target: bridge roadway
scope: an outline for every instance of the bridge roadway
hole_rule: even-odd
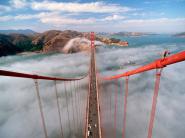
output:
[[[89,97],[88,108],[88,112],[86,128],[86,138],[101,138],[101,134],[100,121],[99,103],[98,96],[98,89],[96,73],[96,69],[95,54],[95,48],[92,48],[91,57],[91,61],[90,76],[90,80]]]

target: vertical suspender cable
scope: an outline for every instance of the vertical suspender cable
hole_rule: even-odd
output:
[[[83,90],[82,85],[82,81],[79,85],[79,89],[81,92],[80,96],[82,111],[83,109],[82,116],[82,127],[83,133],[84,135],[85,127],[86,113],[86,107],[87,101],[86,101],[88,97],[89,96],[85,96],[88,95],[88,91],[84,93],[83,91],[82,93],[82,88]],[[81,101],[85,100],[84,101],[84,102]],[[84,98],[83,96],[84,94]]]
[[[87,132],[88,128],[87,130],[88,124],[88,115],[89,105],[90,91],[90,84],[91,86],[90,82],[91,72],[89,70],[88,79],[89,80],[88,83],[89,81],[88,86],[88,91],[86,96],[87,96],[86,101],[86,105],[85,109],[86,107],[85,111],[86,109],[85,120],[85,124],[84,127],[85,125],[84,129],[84,133],[85,131],[84,136],[87,137]],[[90,70],[92,68],[88,69]]]
[[[80,96],[80,100],[81,104],[80,105],[82,109],[82,113],[81,114],[82,118],[81,116],[82,121],[81,119],[82,123],[82,132],[83,130],[82,134],[84,131],[84,126],[85,128],[84,120],[86,112],[86,102],[87,104],[86,100],[88,99],[83,99],[87,97],[82,95],[86,95],[85,94],[82,90],[82,81],[80,81],[79,86]],[[87,95],[87,92],[86,93]],[[83,101],[83,102],[82,103],[82,101]]]
[[[34,80],[35,84],[37,97],[40,111],[42,122],[44,132],[45,138],[48,138],[47,130],[46,127],[44,115],[42,106],[41,99],[39,91],[39,87],[38,80],[36,79]]]
[[[119,86],[115,85],[116,89],[115,88],[114,101],[114,138],[116,138],[116,131],[117,127],[116,129],[117,121],[117,103],[118,91],[118,87]],[[116,81],[117,85],[119,81],[118,82],[118,78]]]
[[[72,112],[73,118],[74,128],[74,132],[76,128],[75,127],[76,123],[75,123],[74,110],[73,96],[73,93],[74,85],[72,89],[72,81],[70,81],[70,85],[71,91],[70,89],[72,103]]]
[[[114,105],[114,95],[112,94],[115,94],[115,89],[114,84],[113,82],[112,89],[110,100],[110,108],[111,116],[112,124],[111,122],[112,128],[113,132],[114,130],[114,107],[113,109]],[[114,138],[114,133],[112,133],[113,135]]]
[[[79,81],[76,81],[76,93],[77,97],[78,109],[77,107],[78,115],[79,123],[79,127],[82,127],[81,122],[81,112],[83,112],[81,108],[80,101],[80,96],[79,85]],[[83,132],[82,131],[82,133],[83,133]]]
[[[105,98],[105,107],[106,111],[105,109],[106,113],[105,111],[105,117],[104,122],[106,122],[106,120],[111,128],[111,117],[110,112],[111,114],[109,107],[110,104],[111,106],[110,101],[111,97],[110,99],[111,94],[109,93],[108,92],[104,98]],[[107,83],[106,81],[103,85],[103,89],[102,87],[103,91],[106,91],[106,82]],[[106,128],[104,131],[105,132],[105,136],[107,136],[108,132]],[[109,91],[111,92],[110,88]],[[107,85],[108,87],[109,85],[110,84]]]
[[[99,76],[97,80],[98,86],[97,84],[99,95],[99,100],[98,98],[100,105],[100,111],[99,109],[100,113],[100,118],[101,126],[101,130],[102,138],[104,138],[104,129],[103,131],[104,126],[102,125],[103,123],[102,124],[103,120],[102,122],[103,118],[103,110],[102,105],[103,107],[103,101],[102,97],[103,97],[100,84],[101,82],[100,83],[100,79]],[[98,73],[97,72],[97,74],[98,74]]]
[[[112,85],[113,90],[112,88],[112,91],[110,91],[110,97],[109,101],[110,99],[109,105],[110,103],[110,110],[109,108],[110,112],[110,125],[112,128],[113,129],[112,125],[113,127],[112,123],[113,125],[112,116],[112,94],[114,89]]]
[[[80,123],[79,121],[80,124],[79,124],[81,128],[82,133],[83,135],[83,131],[82,127],[83,129],[82,122],[82,112],[83,112],[81,104],[80,99],[81,94],[79,84],[80,81],[77,81],[77,98],[79,110],[79,117],[80,121],[79,119]]]
[[[79,125],[79,117],[78,113],[79,109],[79,105],[77,99],[77,90],[75,80],[74,82],[74,94],[75,100],[74,98],[75,102],[76,116],[77,120],[76,118],[77,122],[76,120],[77,129],[78,131]]]
[[[59,102],[58,96],[59,98],[58,93],[56,81],[54,81],[55,88],[55,92],[57,105],[58,112],[59,118],[60,127],[61,131],[61,137],[63,138],[64,137],[63,133],[62,122],[60,109]]]
[[[123,109],[122,104],[123,106],[125,105],[121,102],[124,102],[124,98],[123,97],[124,93],[123,88],[123,82],[121,77],[120,80],[120,84],[119,82],[120,88],[119,93],[120,91],[120,96],[118,96],[118,108],[119,106],[118,111],[119,112],[125,114],[123,113],[124,107]],[[117,126],[122,126],[123,124],[124,123],[118,120],[119,125]],[[121,131],[122,133],[122,128],[124,127],[121,127]],[[122,135],[122,134],[121,133],[121,135]],[[120,135],[120,137],[121,137],[121,136]]]
[[[123,127],[122,138],[125,138],[126,128],[126,119],[127,107],[127,103],[128,91],[128,87],[129,77],[127,76],[125,80],[125,90],[124,101],[124,105],[123,118]]]
[[[82,123],[81,121],[82,125],[82,132],[83,130],[82,134],[84,131],[84,126],[85,128],[84,120],[86,112],[86,102],[87,104],[86,100],[88,99],[83,99],[87,97],[83,95],[87,94],[87,92],[84,93],[82,90],[83,90],[82,85],[82,81],[80,81],[79,86],[80,96],[79,94],[80,103],[81,109],[82,107],[81,117],[82,121],[81,119]]]
[[[66,86],[66,82],[64,82],[65,95],[66,99],[67,113],[68,122],[69,130],[70,134],[72,130],[71,131],[70,120],[69,115],[69,111],[68,98],[67,90]]]
[[[79,95],[80,93],[78,87],[78,81],[76,81],[76,89],[77,99],[78,107],[77,105],[78,109],[77,107],[78,112],[79,126],[80,128],[81,126],[81,120],[80,117],[81,119],[80,112],[81,112],[80,108],[81,108],[80,104],[80,100],[79,97],[80,99]]]
[[[157,101],[158,94],[159,92],[159,88],[161,75],[162,69],[158,70],[160,71],[156,70],[156,77],[155,84],[154,93],[152,101],[152,107],[150,115],[150,119],[148,131],[148,137],[146,138],[152,138],[152,134],[154,123],[156,109]]]
[[[80,114],[79,116],[80,111],[79,98],[78,86],[78,82],[77,80],[75,84],[76,96],[77,104],[77,108],[78,122],[78,127],[80,127]]]
[[[80,123],[79,121],[80,124],[79,124],[81,128],[82,133],[83,135],[83,127],[82,123],[83,117],[83,111],[85,110],[82,109],[81,100],[80,102],[81,95],[80,88],[80,84],[79,86],[80,81],[77,81],[77,98],[79,110],[79,117],[80,121],[79,119]]]

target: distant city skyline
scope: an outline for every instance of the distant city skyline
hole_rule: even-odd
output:
[[[106,32],[118,32],[122,31],[139,32],[169,33],[185,32],[185,0],[122,0],[113,0],[115,1],[107,0],[54,0],[11,0],[3,1],[5,0],[0,0],[0,30],[15,29],[29,29],[33,30],[37,32],[41,32],[52,29],[67,30],[87,31]]]

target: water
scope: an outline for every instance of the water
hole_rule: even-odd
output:
[[[44,136],[40,125],[38,107],[37,101],[35,96],[35,92],[33,80],[5,77],[1,77],[0,82],[0,138],[13,138],[17,137],[22,138],[39,138]],[[174,37],[170,35],[150,35],[152,36],[132,37],[128,37],[112,36],[114,37],[129,41],[129,47],[103,46],[97,48],[97,67],[101,74],[105,76],[121,73],[148,63],[158,58],[160,58],[164,50],[169,50],[172,54],[180,51],[185,50],[185,39]],[[185,119],[185,110],[184,106],[185,96],[185,88],[184,84],[185,78],[184,72],[185,62],[174,64],[164,69],[162,76],[161,84],[157,108],[156,119],[153,138],[157,137],[180,138],[185,137],[185,127],[184,123]],[[28,73],[56,76],[72,77],[76,77],[84,75],[87,73],[89,65],[89,57],[88,53],[83,52],[75,54],[63,54],[57,53],[49,54],[19,55],[3,57],[0,58],[0,69],[16,71]],[[126,135],[129,138],[135,137],[140,138],[146,137],[147,127],[151,104],[151,100],[154,84],[154,77],[155,71],[151,71],[138,75],[136,75],[130,78],[129,88],[127,128]],[[41,94],[44,101],[45,108],[45,112],[47,115],[47,127],[49,131],[49,137],[59,137],[59,130],[56,113],[56,107],[53,92],[53,83],[49,82],[41,81]],[[123,100],[121,99],[124,95],[124,93],[116,83],[112,82],[103,84],[104,89],[103,93],[105,97],[105,101],[110,98],[110,94],[112,94],[112,88],[116,86],[119,90],[120,103],[118,107],[120,111],[117,116],[118,121],[117,126],[118,135],[121,136],[122,120],[122,114]],[[85,97],[87,80],[83,82],[82,96]],[[59,85],[60,92],[60,100],[64,101],[63,87]],[[111,122],[105,120],[104,124],[108,124]],[[67,128],[67,123],[65,118],[64,124]],[[66,138],[69,133],[66,128]],[[123,84],[123,79],[118,81]],[[65,105],[63,111],[66,111]],[[85,98],[81,100],[85,102]]]
[[[145,35],[147,36],[137,37],[127,37],[115,36],[113,37],[118,38],[122,40],[127,40],[131,46],[138,47],[136,46],[149,45],[155,44],[156,45],[160,45],[167,44],[165,45],[179,44],[183,44],[185,42],[184,38],[176,37],[175,37],[171,35],[147,35],[149,36]]]

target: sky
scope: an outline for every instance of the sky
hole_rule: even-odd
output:
[[[176,33],[185,31],[185,0],[5,0],[0,0],[0,30],[13,29],[31,29],[37,32],[41,32],[52,29],[66,30],[71,29],[71,30],[84,31],[109,32],[131,31],[140,32],[170,33]]]

